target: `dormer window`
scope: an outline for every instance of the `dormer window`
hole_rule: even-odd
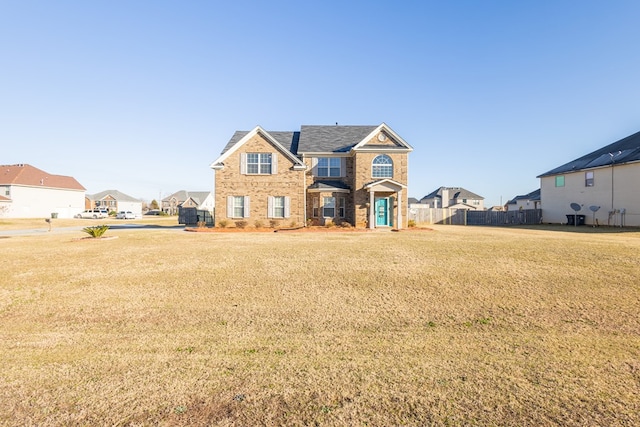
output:
[[[374,158],[372,165],[372,177],[377,178],[393,178],[393,162],[391,158],[386,154],[382,154]]]

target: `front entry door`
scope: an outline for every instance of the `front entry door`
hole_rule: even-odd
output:
[[[375,203],[375,207],[376,223],[377,226],[389,226],[388,204],[389,200],[386,198],[378,198]]]

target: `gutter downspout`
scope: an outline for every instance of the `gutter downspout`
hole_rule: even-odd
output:
[[[307,201],[306,180],[306,166],[304,171],[303,169],[303,223],[303,227],[307,227]],[[303,163],[306,165],[304,154],[302,156],[301,155]]]

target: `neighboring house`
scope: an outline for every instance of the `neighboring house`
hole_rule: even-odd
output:
[[[85,189],[74,177],[51,174],[27,164],[0,165],[0,195],[7,199],[2,201],[1,205],[0,216],[11,218],[30,218],[45,217],[72,218],[76,214],[84,210],[84,197]]]
[[[188,207],[195,208],[199,210],[206,210],[213,213],[214,205],[214,198],[212,192],[208,191],[189,191],[181,190],[163,199],[161,207],[162,211],[170,215],[178,215],[178,207]]]
[[[519,195],[508,201],[505,206],[505,210],[509,211],[513,211],[533,209],[540,209],[541,205],[541,193],[540,189],[538,189],[524,195]]]
[[[86,209],[99,208],[107,209],[110,212],[130,211],[137,217],[142,217],[142,200],[132,197],[117,190],[107,190],[91,195],[87,195],[85,205]]]
[[[420,201],[421,204],[426,204],[431,208],[450,208],[476,210],[484,210],[484,198],[472,192],[460,187],[440,187],[422,198]]]
[[[378,126],[301,126],[300,131],[286,132],[269,132],[257,126],[252,131],[236,131],[219,156],[210,166],[215,172],[215,191],[216,223],[226,219],[231,225],[236,221],[274,221],[289,225],[321,224],[346,222],[360,228],[390,227],[399,228],[406,227],[408,168],[408,154],[413,148],[384,123]]]
[[[11,199],[7,198],[7,197],[0,195],[0,217],[4,217],[11,207]]]
[[[589,225],[595,220],[600,224],[640,226],[640,193],[637,188],[640,183],[640,132],[638,132],[567,163],[538,176],[541,183],[542,216],[545,223],[567,223],[567,215],[577,214],[570,206],[573,202],[582,208],[577,213],[584,216]],[[600,208],[595,214],[590,210],[591,206]]]

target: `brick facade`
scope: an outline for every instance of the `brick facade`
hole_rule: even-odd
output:
[[[229,143],[219,160],[211,165],[215,171],[215,188],[216,224],[225,221],[231,227],[238,221],[245,221],[250,226],[254,226],[257,221],[264,225],[270,225],[268,196],[285,196],[290,203],[290,217],[278,221],[283,225],[289,226],[310,224],[321,225],[331,222],[338,224],[346,222],[359,228],[378,226],[372,224],[372,203],[380,199],[388,206],[388,221],[383,225],[402,228],[407,226],[408,197],[406,188],[408,181],[408,153],[413,149],[391,131],[387,133],[385,125],[375,127],[344,127],[344,132],[354,134],[351,148],[345,145],[341,127],[314,127],[316,145],[307,143],[306,149],[319,147],[323,150],[313,151],[284,152],[283,148],[287,141],[274,142],[275,138],[258,127],[250,132],[237,132]],[[277,174],[243,174],[242,157],[247,153],[270,153],[276,158]],[[393,175],[389,177],[373,177],[373,160],[380,155],[386,155],[391,158]],[[318,176],[318,158],[340,159],[340,176]],[[229,196],[249,196],[248,215],[241,209],[233,215],[229,215],[228,207]],[[329,206],[323,211],[324,200],[331,197],[335,199],[334,217],[324,217],[332,211]],[[340,146],[333,150],[327,148],[334,138]],[[295,135],[290,145],[296,147]],[[246,217],[235,217],[242,211]],[[273,133],[284,139],[283,133]],[[295,133],[287,133],[288,138]]]
[[[293,164],[288,157],[277,151],[261,134],[256,134],[242,146],[242,149],[229,156],[224,162],[224,168],[216,171],[215,178],[216,192],[215,196],[216,216],[216,224],[225,219],[231,227],[237,221],[247,221],[252,227],[258,220],[267,227],[272,218],[268,218],[268,196],[286,196],[290,198],[290,218],[272,219],[279,223],[288,226],[304,224],[304,182],[303,177],[304,171],[292,170]],[[241,153],[270,153],[277,156],[277,173],[272,175],[254,175],[241,173]],[[250,196],[250,205],[249,216],[245,218],[227,216],[227,196]]]

